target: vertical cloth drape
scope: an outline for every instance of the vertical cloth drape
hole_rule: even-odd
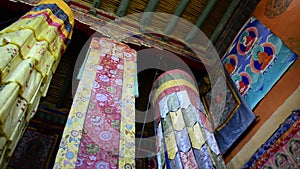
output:
[[[0,143],[1,168],[6,166],[17,144],[20,137],[24,131],[26,125],[35,113],[38,104],[41,97],[46,95],[52,76],[56,69],[62,54],[70,41],[74,24],[74,18],[70,8],[61,0],[46,0],[40,2],[37,6],[33,8],[13,24],[0,31],[0,135],[1,145]]]

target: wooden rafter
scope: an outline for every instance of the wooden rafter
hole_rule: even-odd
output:
[[[170,34],[172,33],[175,26],[179,19],[179,15],[180,17],[181,15],[184,11],[188,4],[190,0],[181,0],[173,14],[174,15],[170,20],[167,26],[164,31],[164,33],[169,35]]]
[[[230,4],[221,20],[215,29],[210,39],[212,43],[216,43],[215,42],[219,36],[220,34],[223,30],[226,24],[232,15],[234,11],[238,5],[240,1],[241,0],[233,0]]]
[[[193,27],[186,37],[185,36],[185,41],[189,41],[193,39],[194,38],[196,33],[197,33],[198,27],[199,29],[204,22],[213,8],[215,4],[218,1],[216,0],[210,0],[206,6],[205,7],[195,24],[196,27]]]
[[[157,8],[160,2],[160,0],[149,0],[149,1],[144,11],[145,12],[147,13],[143,13],[142,17],[140,21],[140,24],[143,26],[147,26],[151,20],[152,16],[151,13],[148,12],[154,12]]]

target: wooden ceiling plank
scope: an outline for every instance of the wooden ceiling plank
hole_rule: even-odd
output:
[[[152,18],[152,14],[147,12],[154,12],[157,8],[160,2],[160,0],[149,0],[149,1],[144,11],[145,12],[147,13],[143,13],[142,17],[140,21],[140,25],[145,26],[147,26],[150,22]]]
[[[90,9],[89,13],[96,16],[96,9],[95,8],[99,8],[101,0],[94,0],[93,2],[93,6],[94,8],[90,8]]]
[[[101,0],[94,0],[93,3],[93,7],[98,8],[100,7]]]
[[[228,21],[234,12],[236,8],[241,1],[242,0],[233,0],[230,4],[226,11],[221,20],[214,31],[210,39],[210,41],[214,44],[219,36],[223,30],[225,26],[225,25]]]
[[[193,39],[195,36],[198,30],[204,22],[208,16],[216,2],[218,1],[216,0],[210,0],[206,6],[205,7],[195,24],[195,28],[194,26],[185,38],[185,41],[189,41]]]
[[[181,15],[184,11],[190,1],[191,0],[181,0],[176,9],[174,12],[174,13],[167,26],[164,31],[164,33],[168,35],[172,33],[174,29],[174,28],[177,23],[179,19],[179,15],[180,17]]]
[[[129,5],[131,1],[132,0],[121,0],[121,2],[120,2],[116,15],[117,13],[117,16],[121,17],[125,16],[128,9]]]

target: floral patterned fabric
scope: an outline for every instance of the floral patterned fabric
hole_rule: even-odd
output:
[[[135,138],[135,114],[134,89],[136,56],[136,52],[126,45],[113,40],[102,38],[94,38],[92,40],[83,73],[73,103],[69,117],[65,129],[56,160],[55,168],[120,168],[135,167]]]

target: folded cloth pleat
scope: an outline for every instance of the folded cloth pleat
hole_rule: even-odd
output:
[[[53,75],[59,63],[61,57],[71,39],[72,33],[72,29],[74,25],[74,17],[70,8],[63,0],[46,0],[34,7],[17,21],[4,29],[0,31],[0,108],[0,168],[4,168],[13,154],[14,150],[28,123],[35,113],[37,109],[41,96],[46,96],[47,91]]]
[[[10,108],[11,108],[14,103],[14,102],[18,96],[19,90],[19,85],[16,83],[8,83],[10,84],[0,86],[0,120],[0,124],[4,124],[7,117],[9,113]]]

